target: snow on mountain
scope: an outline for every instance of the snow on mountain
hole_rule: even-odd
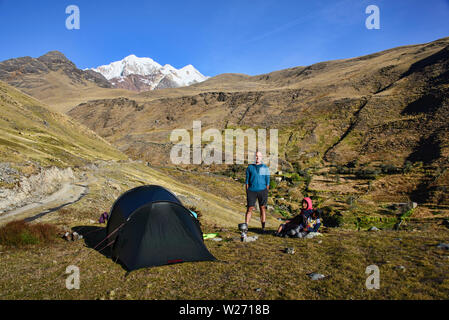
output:
[[[164,67],[150,58],[141,58],[134,55],[130,55],[121,60],[113,62],[108,65],[105,65],[90,69],[101,74],[115,87],[128,89],[138,91],[152,90],[161,88],[180,87],[185,86],[204,81],[209,78],[203,75],[190,64],[180,69],[177,69],[167,63]]]

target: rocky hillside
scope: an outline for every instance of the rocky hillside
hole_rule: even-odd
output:
[[[9,83],[14,86],[25,90],[30,88],[33,84],[27,76],[34,75],[43,75],[59,71],[69,78],[73,83],[82,84],[86,81],[92,82],[98,85],[99,87],[110,88],[111,84],[99,73],[92,70],[88,70],[84,71],[77,68],[75,64],[69,60],[61,53],[57,51],[52,51],[38,58],[27,57],[23,57],[15,59],[11,59],[1,62],[0,63],[0,79]]]
[[[70,107],[81,102],[86,98],[111,97],[128,94],[123,90],[111,90],[112,86],[106,78],[99,73],[92,70],[79,70],[74,63],[69,60],[61,53],[57,51],[52,51],[38,58],[24,57],[11,59],[0,62],[0,80],[9,84],[49,105],[52,110],[65,112]]]

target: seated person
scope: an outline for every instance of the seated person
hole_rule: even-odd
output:
[[[308,197],[307,197],[302,200],[302,206],[300,214],[291,219],[286,220],[285,223],[280,225],[275,235],[279,236],[280,235],[284,234],[288,231],[300,227],[301,229],[306,225],[308,217],[313,213],[312,202],[312,200]]]
[[[311,232],[317,232],[321,225],[321,219],[320,221],[321,214],[321,210],[319,209],[315,209],[312,213],[307,219],[306,224],[302,231]]]

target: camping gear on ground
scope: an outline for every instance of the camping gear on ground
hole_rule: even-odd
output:
[[[179,199],[170,191],[160,186],[154,185],[147,185],[132,189],[124,193],[116,200],[111,209],[107,226],[107,235],[108,241],[112,246],[112,258],[119,261],[130,271],[145,267],[156,266],[182,262],[205,261],[217,260],[208,250],[204,244],[203,235],[198,221],[189,210],[185,208]]]
[[[62,236],[63,239],[67,241],[76,241],[80,239],[83,239],[83,235],[81,235],[76,232],[70,232],[66,231]]]
[[[210,233],[208,234],[203,234],[203,238],[204,240],[209,239],[210,239],[214,238],[218,236],[218,233]]]
[[[291,237],[294,237],[300,233],[302,229],[302,227],[303,226],[299,225],[295,227],[286,231],[286,234]]]
[[[107,221],[109,217],[108,218],[108,214],[109,213],[105,212],[103,213],[102,213],[99,219],[99,223],[101,224],[106,222]]]
[[[247,239],[248,225],[245,223],[240,223],[238,226],[238,227],[241,232],[241,241],[245,241],[246,237]]]

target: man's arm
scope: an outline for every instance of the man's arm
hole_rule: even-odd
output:
[[[268,167],[267,167],[266,171],[267,173],[265,177],[265,178],[267,189],[269,189],[270,181],[270,173]]]
[[[249,165],[246,170],[246,181],[245,179],[246,190],[248,190],[249,186]]]

